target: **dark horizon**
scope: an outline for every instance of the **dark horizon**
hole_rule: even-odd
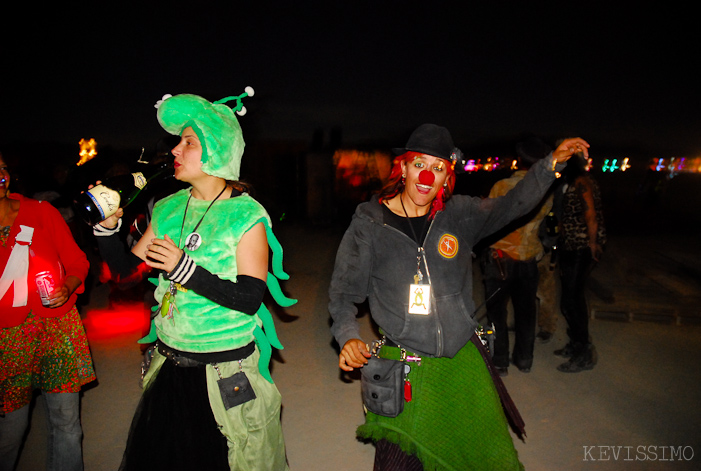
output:
[[[249,142],[268,140],[310,141],[316,130],[342,129],[344,144],[402,145],[412,128],[427,121],[447,127],[462,150],[507,144],[521,133],[529,132],[555,139],[576,134],[592,142],[593,151],[608,149],[664,157],[701,155],[699,138],[701,94],[691,65],[701,44],[694,18],[689,9],[666,4],[655,9],[612,4],[559,5],[555,8],[522,3],[489,5],[437,0],[433,2],[306,2],[302,5],[241,2],[203,12],[175,1],[166,8],[148,4],[127,8],[106,6],[98,11],[50,5],[31,12],[32,22],[19,21],[20,12],[7,16],[7,25],[0,34],[6,46],[0,52],[5,68],[0,89],[0,148],[19,142],[76,144],[81,138],[95,138],[103,148],[134,149],[152,146],[162,135],[153,106],[165,93],[197,93],[211,100],[240,94],[250,84],[257,92],[244,102],[249,114],[239,119]]]

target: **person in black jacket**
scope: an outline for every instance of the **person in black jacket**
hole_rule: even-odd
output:
[[[566,140],[550,155],[534,166],[519,185],[505,196],[491,199],[451,195],[455,181],[454,164],[463,159],[446,128],[427,123],[414,130],[405,147],[397,150],[390,180],[378,197],[359,205],[339,248],[329,292],[333,334],[340,346],[339,367],[345,371],[361,368],[365,404],[369,411],[357,434],[377,442],[376,469],[420,469],[449,463],[453,469],[521,469],[498,397],[474,335],[478,325],[473,316],[471,249],[479,240],[534,208],[555,179],[556,170],[575,152],[590,147],[580,138]],[[371,346],[360,338],[356,305],[368,299],[371,315],[385,336]]]

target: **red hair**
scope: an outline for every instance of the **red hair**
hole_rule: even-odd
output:
[[[379,202],[383,203],[384,200],[388,200],[393,198],[399,194],[403,193],[405,186],[404,178],[402,178],[402,163],[409,162],[422,155],[422,153],[410,151],[395,157],[387,184],[381,190],[379,196]],[[429,219],[433,219],[438,211],[443,211],[445,204],[453,194],[455,182],[454,164],[446,159],[447,164],[446,167],[447,173],[446,186],[441,187],[438,192],[431,205],[431,210],[429,215]]]

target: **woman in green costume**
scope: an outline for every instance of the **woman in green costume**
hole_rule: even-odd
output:
[[[234,111],[245,112],[240,99],[254,94],[250,86],[243,95],[212,103],[196,95],[165,96],[157,105],[159,122],[169,133],[181,135],[179,144],[173,149],[175,178],[192,185],[156,203],[150,225],[129,255],[121,256],[115,234],[119,229],[121,212],[94,227],[102,255],[116,274],[127,276],[142,263],[159,273],[154,295],[160,303],[147,341],[156,340],[156,349],[144,382],[144,393],[134,418],[121,469],[188,469],[285,470],[287,466],[280,422],[281,397],[267,370],[272,346],[280,348],[270,314],[261,302],[267,286],[278,303],[289,306],[295,301],[283,297],[275,278],[287,279],[281,264],[281,249],[271,230],[271,221],[264,208],[246,193],[237,182],[244,143]],[[273,274],[268,273],[269,246],[273,253]],[[225,102],[234,100],[237,104],[233,111]]]
[[[388,183],[377,198],[359,205],[340,245],[331,282],[329,310],[333,319],[332,332],[341,347],[338,366],[345,371],[361,368],[363,398],[367,411],[365,424],[358,428],[358,435],[376,442],[375,471],[438,470],[464,471],[475,470],[509,471],[521,469],[498,394],[504,394],[505,407],[510,406],[498,376],[490,375],[490,360],[475,332],[479,327],[473,317],[471,249],[479,240],[525,214],[538,203],[556,177],[556,172],[575,151],[589,147],[585,141],[577,138],[565,140],[550,156],[540,161],[508,195],[491,200],[452,194],[455,182],[455,167],[463,161],[447,128],[425,123],[413,132],[404,148],[395,149],[396,158]],[[370,346],[360,338],[356,304],[366,301],[384,337]]]

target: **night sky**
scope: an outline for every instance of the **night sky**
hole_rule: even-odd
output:
[[[239,94],[250,84],[257,95],[244,101],[249,113],[240,119],[245,135],[255,140],[268,138],[310,140],[316,129],[341,128],[344,143],[377,142],[402,145],[411,129],[426,121],[448,126],[461,148],[509,140],[523,131],[554,138],[580,134],[596,148],[664,157],[678,155],[697,156],[701,153],[698,61],[701,40],[691,7],[676,7],[670,2],[658,2],[654,8],[629,7],[633,2],[562,2],[546,5],[535,2],[374,1],[287,2],[229,1],[226,8],[199,9],[213,2],[165,3],[161,6],[131,6],[122,2],[94,2],[84,9],[24,7],[3,13],[0,145],[25,141],[74,143],[93,136],[100,145],[125,148],[151,146],[164,134],[156,122],[154,104],[163,94],[196,93],[212,100]]]

